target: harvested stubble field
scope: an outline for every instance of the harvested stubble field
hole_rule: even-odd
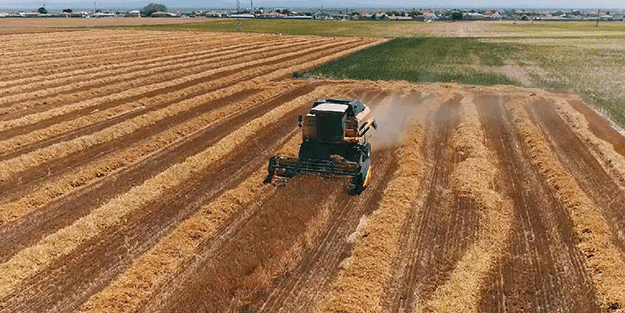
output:
[[[384,41],[375,39],[236,34],[153,32],[101,30],[76,33],[72,38],[33,34],[7,35],[2,45],[0,108],[0,312],[568,312],[610,312],[625,308],[625,139],[575,95],[509,86],[476,87],[453,84],[287,79],[292,72],[306,70]],[[346,181],[311,177],[299,177],[263,185],[268,157],[276,153],[295,155],[300,141],[295,116],[306,111],[313,99],[324,96],[353,97],[370,104],[381,127],[374,137],[373,176],[370,186],[359,196],[350,195]],[[108,38],[105,48],[96,39]]]
[[[215,22],[223,19],[187,18],[141,18],[118,17],[114,18],[94,18],[90,19],[80,18],[0,18],[0,35],[28,33],[41,33],[62,32],[82,30],[86,27],[100,27],[133,26],[162,25],[182,24],[204,22]]]

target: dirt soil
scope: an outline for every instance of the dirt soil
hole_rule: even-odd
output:
[[[0,69],[0,239],[0,312],[451,312],[456,311],[503,312],[617,312],[625,309],[625,139],[576,95],[509,86],[479,87],[450,84],[412,84],[404,82],[297,80],[288,78],[293,72],[304,70],[378,43],[376,39],[304,37],[269,35],[148,32],[129,43],[126,30],[89,30],[74,33],[73,37],[18,34],[3,36]],[[371,184],[358,196],[351,193],[348,179],[301,176],[264,183],[268,158],[276,153],[295,155],[301,139],[295,116],[305,113],[316,97],[356,97],[371,107],[379,125],[373,139]],[[106,48],[97,43],[100,38],[109,38]]]
[[[149,25],[165,25],[216,21],[221,19],[191,18],[144,18],[119,17],[115,18],[94,18],[90,19],[80,18],[0,18],[0,35],[28,33],[47,33],[54,32],[77,31],[85,27],[106,26],[126,26]]]

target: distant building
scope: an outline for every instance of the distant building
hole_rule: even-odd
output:
[[[139,10],[133,10],[128,12],[127,12],[125,16],[130,17],[141,17],[141,14]]]
[[[307,20],[309,20],[313,18],[312,16],[300,15],[295,15],[293,16],[288,16],[285,18],[290,19]]]
[[[254,18],[256,17],[252,14],[229,14],[228,17],[231,18]]]
[[[70,16],[68,17],[77,18],[85,18],[89,16],[90,16],[90,14],[89,12],[81,11],[74,11],[68,15]]]
[[[106,18],[115,17],[115,14],[110,12],[99,12],[94,15],[94,17],[99,18]]]
[[[434,21],[439,19],[436,15],[435,13],[431,12],[426,12],[424,13],[423,14],[423,20],[426,21]]]
[[[158,11],[151,14],[150,17],[177,17],[177,15],[175,13],[165,12]]]
[[[211,11],[205,13],[205,16],[211,18],[221,18],[227,16],[227,12],[223,12]]]

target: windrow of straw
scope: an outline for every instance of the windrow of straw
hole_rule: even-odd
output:
[[[601,162],[603,166],[607,168],[614,178],[623,185],[625,185],[625,158],[615,151],[613,145],[595,136],[589,128],[588,122],[584,116],[573,108],[566,99],[557,98],[555,102],[556,110],[567,124],[571,127],[577,136],[583,141],[587,143],[591,146]]]
[[[256,53],[265,51],[265,47],[278,45],[279,41],[249,42],[238,45],[236,40],[231,37],[230,41],[224,38],[225,43],[213,42],[207,42],[206,44],[219,47],[196,52],[164,56],[156,54],[152,55],[152,59],[125,63],[108,70],[103,68],[98,71],[90,71],[86,74],[79,74],[69,75],[62,73],[46,77],[46,81],[40,81],[35,77],[30,77],[31,83],[24,81],[18,86],[9,87],[4,90],[4,94],[15,93],[27,89],[38,89],[37,97],[41,98],[49,94],[68,91],[93,85],[103,84],[115,80],[128,80],[140,75],[144,76],[157,71],[172,70],[178,71],[185,66],[191,65],[196,66],[209,61],[214,62],[220,61],[225,54],[229,58],[233,58],[233,54],[241,52]],[[28,99],[34,93],[23,93],[22,99]],[[19,100],[21,98],[9,98],[8,102]],[[47,85],[53,85],[58,87],[43,89]],[[198,63],[191,63],[199,60],[204,62]],[[72,89],[67,86],[61,86],[71,84]],[[172,69],[172,65],[179,66]]]
[[[282,119],[288,114],[301,107],[312,98],[321,96],[329,92],[328,88],[320,87],[311,93],[297,98],[257,118],[234,131],[210,147],[178,164],[174,165],[124,194],[111,200],[88,215],[81,218],[72,224],[46,237],[34,245],[22,250],[8,261],[0,265],[0,299],[9,295],[30,278],[42,271],[59,258],[69,254],[79,247],[82,243],[99,235],[106,230],[123,223],[126,217],[143,210],[150,210],[145,204],[155,200],[172,188],[183,183],[196,173],[202,171],[219,162],[222,158],[236,150],[240,145],[253,138],[257,133]]]
[[[265,167],[258,170],[251,176],[235,188],[227,191],[215,200],[201,208],[198,212],[179,224],[176,228],[141,257],[135,260],[131,266],[120,276],[103,290],[93,296],[80,308],[80,312],[105,312],[110,313],[135,311],[149,300],[153,294],[174,277],[189,260],[195,256],[196,250],[201,243],[212,238],[219,226],[246,205],[259,194],[267,193],[271,188],[263,184],[263,180],[267,173]],[[296,155],[301,140],[300,136],[295,136],[282,147],[280,154]]]
[[[157,89],[172,87],[224,72],[243,69],[240,73],[256,65],[278,60],[287,57],[305,56],[309,52],[321,48],[327,48],[337,46],[337,42],[330,42],[320,46],[311,44],[309,48],[297,50],[292,52],[283,54],[270,50],[264,54],[249,57],[245,62],[230,58],[233,56],[224,56],[227,60],[220,62],[206,62],[202,60],[196,61],[205,65],[196,68],[192,68],[178,72],[175,65],[169,66],[173,69],[168,73],[141,78],[137,81],[132,80],[119,82],[111,86],[104,85],[96,90],[79,91],[73,94],[61,94],[45,99],[47,105],[61,104],[62,106],[57,108],[55,116],[61,114],[116,100],[122,100],[134,96],[151,92]],[[0,109],[0,114],[5,114],[20,110],[38,106],[44,100],[34,99],[31,95],[25,98],[30,100]],[[80,99],[93,94],[98,95],[107,94],[105,96],[63,106],[66,102],[73,102],[76,98]],[[23,95],[16,95],[2,99],[1,103],[15,100]],[[67,86],[61,86],[56,88],[75,88],[74,84]],[[344,43],[348,45],[358,41],[352,40]],[[148,81],[152,84],[145,85],[140,82]],[[245,56],[245,51],[238,53]],[[283,62],[273,66],[287,63]],[[83,82],[88,85],[91,82]],[[136,75],[131,73],[126,75]]]
[[[552,192],[568,211],[570,217],[573,222],[575,233],[578,239],[577,248],[584,255],[585,265],[592,279],[597,291],[598,303],[605,310],[625,307],[625,263],[619,250],[613,243],[614,234],[602,214],[602,210],[595,205],[579,186],[571,174],[567,172],[559,162],[540,130],[533,124],[523,106],[525,102],[516,100],[508,104],[514,119],[514,123],[524,138],[524,144],[530,156],[532,164],[537,168]]]
[[[22,56],[13,54],[12,59],[20,63],[7,63],[0,66],[0,69],[5,70],[13,70],[22,68],[25,66],[31,66],[36,65],[38,61],[43,65],[51,63],[53,57],[56,56],[69,59],[87,56],[96,57],[100,55],[109,54],[118,50],[121,43],[117,43],[119,46],[115,46],[116,42],[114,41],[109,45],[103,46],[100,42],[100,51],[96,48],[97,43],[88,44],[78,49],[66,49],[65,51],[54,54],[55,51],[46,52],[46,50],[39,50],[39,55],[30,55],[26,54]],[[149,47],[149,43],[158,39],[153,36],[135,42],[131,41],[127,43],[128,49],[134,49],[141,50],[142,48]],[[164,43],[175,42],[177,38],[171,37],[162,39]],[[71,38],[66,38],[67,40]]]
[[[52,54],[68,52],[67,45],[75,45],[79,48],[88,48],[95,49],[97,46],[102,47],[101,42],[94,41],[95,36],[94,32],[84,32],[79,34],[75,37],[63,36],[64,41],[52,42],[49,41],[45,43],[35,38],[30,42],[22,37],[21,47],[9,47],[3,44],[0,56],[7,57],[24,57],[29,56],[33,59],[44,59]],[[121,32],[116,35],[109,32],[97,32],[101,35],[104,35],[110,38],[110,44],[107,48],[118,45],[143,43],[156,39],[155,36],[146,35],[147,38],[141,37],[130,43],[127,37],[123,38],[128,33]],[[16,46],[21,44],[7,37],[9,42],[13,41]],[[172,38],[164,37],[166,40]]]
[[[190,42],[185,48],[181,42],[166,43],[166,45],[155,45],[152,47],[135,51],[135,57],[127,56],[124,51],[120,50],[116,53],[109,53],[108,57],[115,58],[119,57],[122,58],[125,56],[128,60],[129,66],[135,66],[140,64],[140,62],[146,62],[150,58],[156,56],[162,57],[164,61],[177,56],[183,57],[188,55],[191,51],[203,53],[213,50],[207,49],[205,45],[203,50],[200,43],[212,44],[219,47],[219,38],[206,38]],[[98,72],[96,69],[106,72],[114,69],[123,68],[123,64],[114,64],[107,62],[107,64],[102,64],[95,69],[83,68],[70,58],[66,57],[59,58],[73,63],[69,67],[67,73],[48,73],[50,78],[67,78],[73,75],[77,76],[85,74]],[[14,85],[16,81],[22,80],[23,83],[31,82],[37,78],[41,78],[41,74],[37,70],[41,71],[45,70],[44,66],[37,64],[33,65],[38,67],[32,74],[24,73],[21,75],[15,76],[15,80],[4,81],[0,86]],[[69,41],[64,43],[63,49],[67,50],[68,48],[79,50],[93,49],[94,48],[83,47],[79,42]],[[168,48],[173,48],[178,49],[178,53],[170,54]],[[226,41],[226,45],[231,44],[236,41],[230,41],[226,38],[221,38]],[[121,46],[117,43],[112,43],[110,47]],[[13,56],[7,56],[6,59],[13,59]],[[157,39],[149,39],[153,42],[158,41]],[[121,61],[122,59],[111,59],[110,61],[117,60]],[[51,52],[56,49],[50,47]],[[36,58],[30,61],[37,62]],[[36,51],[33,47],[28,47],[32,49]],[[179,53],[187,51],[183,54]],[[95,37],[95,34],[90,35]],[[97,58],[102,56],[95,56]]]
[[[78,64],[91,61],[96,65],[101,61],[108,61],[108,57],[120,52],[120,48],[125,49],[128,56],[132,55],[131,52],[136,54],[146,50],[149,51],[155,48],[155,43],[159,42],[163,46],[180,43],[183,38],[172,36],[167,36],[163,38],[158,38],[157,34],[144,33],[143,35],[149,36],[143,40],[136,43],[126,41],[126,44],[119,43],[116,47],[114,43],[103,47],[101,43],[93,45],[77,46],[77,49],[67,49],[68,52],[55,54],[51,53],[41,53],[43,59],[30,56],[20,57],[12,57],[12,60],[19,63],[10,63],[0,66],[0,69],[4,71],[22,71],[27,68],[33,68],[34,71],[42,70],[44,71],[63,67],[68,65],[64,64],[54,63],[55,59],[62,58],[68,60],[70,69],[73,64]],[[108,37],[101,37],[101,34],[93,34],[94,39],[106,38]],[[129,34],[130,37],[140,36],[139,33]],[[70,40],[69,45],[73,45]]]
[[[131,86],[136,86],[140,84],[146,84],[174,78],[179,78],[213,69],[225,68],[230,65],[261,60],[266,57],[277,55],[277,51],[284,49],[288,51],[302,49],[308,46],[313,47],[323,41],[330,42],[326,39],[298,45],[298,42],[272,42],[265,44],[257,44],[253,49],[248,48],[228,49],[228,51],[218,51],[205,55],[196,55],[183,59],[154,63],[150,66],[139,66],[135,68],[124,68],[105,75],[98,73],[91,74],[83,79],[76,81],[74,77],[70,78],[70,83],[43,89],[41,82],[34,83],[35,87],[40,86],[37,90],[10,95],[0,98],[0,104],[30,101],[34,98],[38,101],[44,100],[50,104],[58,102],[58,96],[49,97],[49,95],[62,95],[73,98],[80,98],[80,94],[96,95],[98,90],[111,90],[104,87],[110,88],[113,83],[117,91],[122,91]],[[86,91],[70,93],[73,91],[87,89]],[[95,86],[105,86],[100,88],[88,88],[95,85]],[[12,88],[21,88],[22,86]],[[28,104],[19,104],[26,106]]]
[[[355,240],[352,255],[347,262],[343,262],[343,267],[333,285],[328,299],[322,312],[381,312],[380,301],[391,272],[391,263],[398,254],[400,234],[402,225],[419,194],[420,183],[423,176],[424,166],[421,153],[424,138],[424,133],[420,125],[415,123],[411,126],[398,151],[398,167],[384,192],[379,208],[368,218],[368,222],[362,231],[367,233],[367,236],[359,236]]]
[[[147,97],[138,102],[126,102],[120,105],[110,107],[104,110],[91,113],[66,122],[55,124],[51,126],[11,138],[11,139],[0,142],[0,151],[6,151],[57,135],[76,129],[103,121],[117,115],[126,113],[130,111],[143,108],[146,106],[153,106],[166,101],[170,101],[181,98],[187,94],[207,89],[215,85],[215,80],[223,84],[236,81],[236,80],[226,78],[222,78],[207,80],[199,84],[181,89],[174,92],[170,92],[151,97]],[[35,124],[41,121],[67,112],[72,110],[71,106],[65,106],[29,115],[16,119],[4,122],[0,122],[0,129],[9,129],[15,127]],[[166,80],[160,76],[159,80]],[[243,71],[239,75],[247,73]],[[195,67],[194,71],[199,70]]]
[[[416,312],[478,312],[480,296],[480,288],[498,259],[506,248],[511,227],[513,213],[511,203],[503,200],[501,195],[494,189],[495,181],[500,176],[492,154],[485,146],[483,142],[485,137],[473,99],[468,95],[461,101],[461,122],[452,135],[451,144],[454,149],[466,159],[456,165],[451,175],[451,181],[454,191],[461,196],[471,198],[475,202],[479,212],[480,222],[477,242],[471,245],[456,266],[447,282],[436,290],[430,300],[425,303],[417,304]]]
[[[58,68],[55,64],[40,64],[44,61],[28,65],[22,69],[14,69],[9,73],[3,73],[2,76],[6,81],[0,82],[0,87],[11,86],[17,83],[30,82],[34,79],[51,78],[62,78],[98,72],[100,70],[109,70],[123,67],[122,63],[127,62],[131,65],[136,65],[140,62],[149,62],[155,55],[171,57],[184,56],[194,52],[202,51],[206,51],[206,46],[212,44],[215,46],[225,47],[220,43],[229,44],[228,38],[239,42],[242,40],[236,36],[218,36],[210,38],[204,37],[198,37],[196,34],[191,37],[186,36],[178,37],[176,42],[166,42],[161,45],[159,39],[150,39],[153,44],[144,49],[129,51],[118,49],[113,53],[106,55],[89,56],[86,60],[84,57],[79,59],[65,58],[64,60],[70,63]],[[78,46],[73,42],[65,42],[65,50],[69,46],[76,49],[86,49]],[[262,36],[250,38],[253,42],[264,40]],[[99,34],[91,33],[92,41],[96,38],[101,38]],[[270,40],[270,38],[264,38]]]
[[[279,94],[292,89],[296,84],[292,82],[279,84],[256,95],[246,100],[229,105],[201,115],[152,136],[123,149],[107,157],[74,169],[65,176],[53,178],[42,182],[42,186],[17,200],[0,206],[0,226],[20,218],[48,204],[55,199],[85,187],[134,164],[151,157],[174,143],[212,126],[226,118],[240,113],[264,102]]]
[[[305,225],[304,231],[298,234],[295,243],[276,257],[264,262],[252,273],[244,277],[241,282],[241,286],[237,289],[231,303],[232,308],[239,310],[242,307],[250,302],[257,291],[269,288],[273,280],[296,267],[303,258],[305,249],[309,248],[314,244],[328,224],[331,217],[330,212],[331,206],[335,203],[337,194],[343,190],[337,190],[325,197],[323,205]],[[314,179],[324,179],[319,177],[314,177],[310,179],[315,183],[321,184],[323,182],[314,182]]]
[[[15,158],[0,162],[0,181],[5,180],[12,175],[28,168],[49,160],[62,157],[90,147],[99,143],[110,141],[152,124],[169,116],[175,115],[198,105],[197,97],[180,102],[173,106],[164,108],[120,123],[96,133],[52,145]],[[228,87],[200,97],[207,100],[223,97],[227,93],[232,94],[239,91],[263,84],[270,80],[285,76],[294,71],[303,68],[309,68],[329,61],[379,43],[379,41],[372,41],[367,44],[358,44],[350,48],[331,52],[325,51],[305,56],[305,61],[300,58],[277,65],[278,69],[268,73],[266,68],[254,69],[262,74],[266,74],[251,80]]]

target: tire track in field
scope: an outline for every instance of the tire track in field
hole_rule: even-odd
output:
[[[625,204],[625,190],[615,182],[610,175],[601,165],[596,157],[560,116],[556,110],[553,102],[546,100],[542,100],[538,104],[526,106],[534,123],[542,131],[559,160],[568,173],[571,173],[581,188],[603,212],[607,221],[618,236],[615,240],[625,257],[625,216],[623,216],[623,204]]]
[[[551,312],[558,311],[581,312],[597,312],[594,286],[584,267],[584,263],[575,246],[576,242],[572,223],[562,205],[553,197],[544,181],[529,162],[530,158],[523,145],[523,138],[512,124],[513,119],[506,110],[500,96],[490,96],[486,95],[480,98],[478,108],[487,139],[486,145],[496,153],[501,168],[502,178],[498,187],[512,200],[514,212],[510,250],[490,275],[490,279],[482,286],[482,297],[480,310],[502,312]]]
[[[485,136],[477,111],[473,95],[463,92],[464,98],[461,102],[460,112],[461,120],[451,139],[451,146],[460,156],[461,161],[454,167],[451,177],[451,184],[455,193],[471,200],[477,210],[479,221],[477,228],[477,237],[475,243],[471,244],[456,266],[445,284],[438,287],[430,299],[420,299],[420,304],[415,308],[414,312],[478,312],[480,296],[480,287],[492,271],[497,261],[508,248],[512,217],[512,208],[510,202],[503,199],[499,192],[495,190],[495,183],[500,177],[491,151],[486,148],[483,143]]]
[[[43,237],[57,230],[70,224],[74,221],[120,193],[124,193],[153,175],[190,156],[211,144],[246,122],[273,108],[277,107],[284,102],[311,92],[318,85],[312,84],[287,90],[264,103],[227,118],[182,140],[164,147],[156,153],[127,168],[107,177],[93,185],[79,191],[68,196],[52,202],[6,228],[0,229],[0,234],[8,239],[0,244],[0,261],[6,261],[20,250],[35,243]],[[219,99],[218,102],[222,103],[228,99]],[[236,101],[235,98],[229,101]]]
[[[135,259],[129,268],[104,289],[90,298],[86,303],[81,306],[80,311],[84,313],[106,312],[106,313],[135,311],[140,307],[145,305],[151,299],[153,294],[166,287],[168,284],[183,267],[187,267],[196,256],[196,251],[201,244],[215,237],[216,233],[230,220],[240,214],[247,214],[241,210],[252,203],[261,201],[276,190],[263,182],[267,174],[266,168],[262,166],[235,188],[229,189],[213,201],[206,204],[187,219],[178,224],[175,229],[162,239],[139,258]],[[297,132],[293,131],[287,138],[291,138],[280,148],[279,154],[296,154],[301,140],[300,136],[292,136]]]
[[[26,288],[20,290],[16,298],[5,301],[8,305],[9,311],[48,311],[51,307],[60,312],[69,312],[75,310],[91,296],[102,289],[129,267],[132,260],[140,256],[157,242],[163,236],[171,232],[178,222],[188,218],[204,204],[214,199],[227,189],[234,187],[261,166],[265,164],[270,152],[267,148],[282,142],[293,129],[293,121],[280,121],[280,126],[270,125],[257,135],[261,138],[244,144],[234,152],[220,161],[220,165],[196,174],[182,185],[147,204],[150,209],[127,217],[123,225],[107,231],[86,242],[73,253],[59,259],[44,271],[33,277]],[[65,296],[72,291],[76,295],[71,298]],[[80,269],[80,271],[65,271],[66,268]]]
[[[34,166],[44,163],[52,159],[58,158],[94,145],[110,141],[121,136],[135,132],[138,127],[146,123],[151,124],[155,122],[150,119],[160,120],[167,115],[172,115],[181,109],[179,104],[176,108],[165,108],[124,122],[96,133],[92,136],[80,137],[68,142],[64,142],[25,154],[13,159],[7,160],[2,162],[4,166],[8,166],[4,168],[4,175],[0,176],[5,180],[5,185],[8,176],[12,176],[13,180],[18,179],[15,175],[10,175],[10,173],[18,173],[20,168],[26,169],[30,163]],[[314,65],[307,62],[303,63],[299,62],[297,58],[289,62],[289,64],[298,64],[285,69],[283,64],[275,65],[276,69],[272,72],[263,76],[267,78],[273,76],[282,77],[293,70]],[[332,59],[365,47],[355,43],[353,47],[346,50],[339,48],[328,55],[327,51],[318,53],[325,56],[314,61],[316,63],[326,62]],[[73,141],[80,141],[81,146],[76,146]],[[20,167],[12,166],[19,164]],[[10,167],[7,165],[14,164]],[[60,149],[61,146],[65,148]]]
[[[120,232],[113,231],[117,227],[128,224],[129,219],[144,217],[150,218],[158,223],[163,223],[167,221],[154,215],[149,203],[162,204],[161,198],[172,196],[173,200],[187,202],[186,196],[175,197],[176,189],[185,194],[191,191],[184,187],[185,183],[212,168],[219,168],[219,164],[226,164],[236,170],[240,168],[239,161],[247,156],[252,158],[257,155],[248,151],[260,151],[269,144],[282,137],[292,129],[291,121],[283,118],[303,108],[308,101],[307,97],[299,97],[274,109],[239,128],[208,148],[167,169],[124,194],[110,201],[76,222],[45,238],[35,245],[22,250],[7,262],[0,264],[0,299],[8,299],[2,302],[8,308],[18,305],[25,305],[23,297],[29,293],[24,287],[38,295],[42,295],[38,288],[30,289],[31,284],[49,284],[52,291],[57,290],[59,281],[43,279],[52,275],[57,270],[52,270],[50,266],[59,265],[63,270],[69,260],[62,260],[76,253],[86,252],[79,247],[96,247],[89,241],[96,240],[113,229],[112,235],[120,236]],[[159,230],[150,228],[132,227],[128,231],[136,231],[138,237],[145,238],[146,232]],[[213,179],[211,175],[201,175],[204,180],[197,186],[204,187]],[[226,162],[223,158],[234,154],[236,150],[242,152],[230,162]],[[160,205],[165,213],[178,212],[173,207]],[[283,132],[276,132],[272,125],[286,125]],[[269,142],[256,139],[258,135],[266,135]],[[75,279],[81,279],[86,273],[73,273]],[[256,148],[252,149],[245,148],[247,143],[256,144]],[[111,248],[124,250],[123,245],[115,244]],[[33,299],[37,302],[50,299],[49,295],[42,299]],[[112,258],[104,257],[102,262],[112,262]],[[103,264],[96,264],[94,268],[99,269]],[[320,91],[314,91],[314,95],[318,96]],[[69,300],[65,295],[61,295],[65,300]],[[79,262],[83,265],[94,264]],[[98,253],[96,257],[103,257]]]
[[[550,190],[567,211],[574,226],[574,235],[577,240],[576,247],[581,255],[586,256],[585,266],[593,281],[596,288],[598,304],[603,311],[618,311],[625,302],[625,257],[613,230],[604,216],[604,210],[598,207],[579,186],[573,175],[567,172],[550,147],[548,141],[537,127],[531,122],[527,112],[522,106],[528,102],[518,102],[509,105],[511,113],[515,119],[515,125],[525,138],[525,145],[531,157],[532,164],[539,170]]]
[[[454,94],[440,106],[431,118],[432,123],[426,133],[428,138],[425,147],[425,158],[428,165],[423,183],[419,202],[413,207],[412,212],[402,230],[402,236],[399,246],[402,247],[397,264],[386,298],[383,302],[385,307],[392,312],[412,312],[415,306],[425,299],[430,299],[435,290],[445,282],[467,249],[476,239],[476,229],[478,225],[478,213],[475,201],[467,196],[452,193],[451,178],[452,171],[463,158],[451,147],[452,133],[457,127],[460,121],[459,116],[460,103],[463,98],[461,94]]]
[[[329,213],[332,218],[321,232],[317,241],[313,242],[303,250],[301,259],[293,269],[285,272],[272,281],[271,285],[266,288],[256,291],[253,299],[244,305],[243,311],[264,312],[311,312],[321,303],[331,283],[338,272],[340,263],[349,253],[352,245],[345,239],[354,231],[362,216],[370,214],[376,207],[386,186],[397,166],[393,147],[382,151],[375,151],[372,157],[372,181],[363,194],[357,197],[349,197],[338,205],[333,207]],[[374,103],[379,103],[388,93],[377,90],[353,91],[348,97],[358,99],[374,108]]]
[[[392,271],[392,264],[399,253],[401,229],[410,212],[410,208],[417,198],[420,184],[423,177],[423,157],[422,152],[424,135],[424,131],[416,121],[408,120],[407,134],[398,150],[398,168],[393,172],[393,177],[384,191],[381,202],[375,212],[361,225],[357,229],[353,237],[353,248],[350,256],[341,263],[341,269],[331,287],[327,299],[323,304],[321,312],[374,312],[381,311],[380,303],[385,291],[385,286]],[[416,114],[411,118],[417,118]]]
[[[612,144],[614,151],[624,157],[625,157],[625,139],[622,134],[613,128],[612,124],[592,109],[583,103],[583,99],[571,99],[566,102],[576,111],[583,115],[584,118],[587,122],[587,127],[592,133],[594,135],[600,139]]]
[[[163,312],[189,312],[196,311],[219,312],[226,311],[229,306],[238,306],[239,301],[245,301],[257,288],[262,287],[266,276],[272,276],[284,266],[291,263],[293,258],[297,258],[301,242],[305,237],[307,228],[324,211],[334,206],[343,193],[348,193],[349,189],[338,181],[331,182],[325,181],[320,177],[295,177],[261,203],[246,209],[253,212],[244,221],[235,225],[234,229],[228,229],[227,237],[220,237],[208,246],[208,250],[216,252],[208,255],[188,277],[179,287],[165,292],[170,295],[162,302],[156,302]],[[142,311],[153,311],[151,306]],[[301,193],[303,189],[311,192]]]

